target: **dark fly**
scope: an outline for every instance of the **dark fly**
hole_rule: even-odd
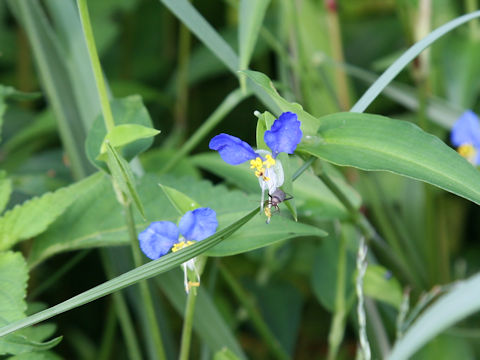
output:
[[[279,207],[278,205],[283,202],[289,200],[293,198],[293,196],[288,195],[282,190],[278,188],[271,194],[269,194],[269,200],[266,202],[265,213],[267,217],[267,225],[270,221],[270,219],[272,215],[271,208],[275,208],[276,211],[280,211]]]

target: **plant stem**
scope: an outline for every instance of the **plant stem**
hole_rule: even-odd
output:
[[[273,356],[277,359],[285,360],[290,359],[290,357],[268,327],[262,317],[253,300],[246,292],[235,278],[223,264],[219,263],[220,272],[227,284],[248,313],[253,324],[258,333],[270,350]]]
[[[149,287],[147,281],[143,280],[138,283],[148,323],[150,335],[154,345],[158,359],[165,360],[166,357],[159,327],[156,318],[157,320]],[[135,266],[138,267],[142,265],[142,259],[138,244],[137,236],[131,204],[124,204],[124,210],[126,223],[131,244],[132,254]]]
[[[137,360],[141,360],[142,356],[140,351],[135,332],[133,331],[134,327],[128,311],[128,307],[120,291],[112,293],[112,296],[115,307],[115,309],[126,344],[129,359]],[[106,274],[109,279],[115,276],[110,260],[105,251],[101,249],[100,253],[102,258],[102,262]]]
[[[177,81],[176,92],[177,100],[175,106],[175,131],[178,132],[184,136],[187,126],[188,95],[189,95],[188,88],[188,74],[191,40],[191,35],[189,29],[182,23],[180,23],[178,46],[177,71]]]
[[[340,240],[337,267],[337,278],[335,302],[335,311],[332,322],[328,338],[329,347],[327,359],[332,360],[336,359],[340,345],[344,335],[346,311],[345,296],[346,260],[346,244],[345,235],[341,233]]]
[[[108,95],[96,47],[87,6],[86,0],[77,0],[78,7],[83,30],[92,67],[101,104],[102,112],[107,132],[111,131],[115,126]]]
[[[197,292],[194,287],[188,294],[183,325],[182,333],[181,346],[180,351],[179,360],[188,360],[191,341],[192,330],[196,300],[197,296]]]
[[[216,109],[203,123],[188,140],[163,167],[160,171],[161,173],[165,173],[169,171],[205,137],[228,113],[242,101],[252,93],[248,92],[245,95],[239,88],[230,93]]]
[[[332,50],[333,59],[337,62],[342,63],[344,62],[344,58],[342,46],[341,32],[338,15],[338,8],[336,0],[325,0],[325,5],[327,9],[327,25],[330,37],[330,43]],[[342,112],[343,111],[347,111],[350,107],[350,99],[347,78],[344,69],[337,67],[334,70],[334,75],[337,89],[338,101]]]
[[[116,328],[117,322],[117,318],[115,313],[116,307],[112,306],[108,308],[105,328],[102,335],[101,345],[97,357],[98,360],[108,360],[112,355],[112,351],[115,339]]]

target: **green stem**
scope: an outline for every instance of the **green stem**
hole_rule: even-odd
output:
[[[337,278],[335,304],[335,311],[332,322],[328,338],[329,347],[327,360],[332,360],[336,359],[340,345],[344,335],[345,323],[345,319],[347,311],[345,300],[346,261],[346,243],[345,236],[343,233],[340,237],[339,249],[337,267]]]
[[[344,62],[344,58],[342,46],[341,32],[340,27],[337,8],[337,0],[325,0],[327,11],[327,24],[332,52],[333,59],[337,62],[342,63]],[[341,110],[346,112],[350,107],[350,99],[346,74],[344,70],[338,67],[334,68],[334,75],[337,88],[338,100]]]
[[[97,360],[106,360],[110,359],[112,355],[112,351],[114,344],[116,330],[117,318],[115,312],[116,307],[112,306],[108,308],[107,318],[104,331],[102,337],[100,349],[98,353]]]
[[[205,137],[226,115],[242,101],[252,93],[248,93],[244,94],[239,88],[230,93],[211,115],[209,116],[197,130],[182,147],[164,166],[160,171],[161,173],[165,173],[169,171]]]
[[[129,359],[137,360],[141,360],[142,357],[134,329],[134,326],[130,317],[126,303],[121,293],[117,291],[112,294],[115,309],[126,344]],[[115,277],[112,265],[105,251],[101,249],[100,253],[102,258],[102,263],[109,279]]]
[[[150,334],[158,359],[165,360],[166,357],[160,331],[157,320],[149,287],[147,281],[139,281],[140,294],[143,302]],[[135,266],[138,267],[142,265],[142,256],[139,249],[136,230],[131,204],[124,204],[125,219],[131,244],[132,254]]]
[[[469,26],[470,36],[472,40],[477,41],[480,39],[480,29],[478,19],[475,19],[469,22]],[[477,0],[465,0],[465,6],[468,14],[469,13],[478,10],[478,5]]]
[[[100,99],[103,116],[107,132],[111,131],[115,126],[108,95],[96,47],[87,6],[86,0],[77,0],[78,7],[81,21],[89,55],[95,78],[96,84]]]
[[[180,351],[179,360],[188,360],[191,341],[193,323],[195,306],[196,302],[197,294],[195,287],[188,294],[186,306],[185,310],[185,314],[182,333],[181,346]]]
[[[176,90],[177,100],[175,108],[175,130],[184,136],[187,126],[188,90],[188,74],[191,40],[191,34],[188,28],[182,23],[180,23],[179,38],[179,46],[177,62],[178,63],[177,72],[177,86]]]
[[[273,356],[277,359],[286,360],[290,358],[279,342],[275,337],[264,321],[254,301],[246,292],[235,278],[223,264],[219,263],[220,272],[228,285],[237,298],[247,311],[254,326],[260,336],[264,341],[266,345],[270,350]]]
[[[315,173],[335,195],[345,207],[348,211],[352,220],[358,227],[367,241],[372,243],[378,251],[380,251],[383,256],[389,260],[393,267],[411,283],[417,284],[416,279],[412,277],[408,270],[408,266],[394,255],[390,248],[378,234],[367,218],[361,213],[344,193],[323,169],[320,162],[316,161],[313,168]]]

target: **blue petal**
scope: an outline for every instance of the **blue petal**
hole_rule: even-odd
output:
[[[233,165],[237,165],[242,163],[248,160],[254,159],[258,156],[255,152],[250,145],[238,138],[227,134],[222,133],[212,138],[209,144],[209,148],[213,150],[217,150],[223,160],[229,164]]]
[[[479,119],[475,113],[471,110],[467,110],[460,116],[453,126],[451,132],[451,141],[454,146],[458,147],[465,144],[471,144],[478,150],[480,147],[480,126]]]
[[[217,228],[218,224],[215,211],[209,208],[199,208],[192,211],[187,212],[180,220],[179,225],[180,233],[184,236],[186,240],[192,240],[199,241],[204,239],[214,234]]]
[[[281,151],[288,154],[293,154],[297,146],[300,142],[303,134],[300,128],[301,123],[297,118],[297,114],[289,112],[283,112],[280,116],[273,124],[270,130],[266,131],[264,135],[264,141],[271,148],[274,159]]]
[[[142,232],[138,236],[140,247],[144,254],[149,258],[153,260],[157,259],[169,252],[172,247],[177,241],[179,237],[179,231],[175,223],[167,221],[161,221],[157,222],[153,222]]]

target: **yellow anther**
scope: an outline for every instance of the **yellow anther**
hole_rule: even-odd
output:
[[[252,160],[250,161],[251,169],[257,169],[255,170],[260,171],[263,167],[263,163],[261,158],[259,157],[258,157],[254,160]]]
[[[181,242],[174,244],[174,246],[172,248],[172,252],[175,252],[182,249],[195,243],[194,241],[181,241]]]
[[[196,282],[188,281],[188,287],[189,289],[193,287],[198,287],[200,286],[200,282]]]
[[[475,147],[471,144],[464,144],[457,148],[458,153],[463,157],[471,161],[472,160],[474,159],[476,155],[476,151]]]
[[[265,176],[265,170],[271,167],[271,166],[275,165],[276,162],[270,154],[266,154],[266,160],[264,161],[259,157],[258,157],[254,160],[250,160],[250,167],[251,169],[255,169],[255,175],[258,177],[262,177],[264,181],[269,181],[270,179],[269,178]]]
[[[263,162],[264,166],[265,164],[267,168],[269,168],[274,165],[275,165],[276,162],[270,154],[267,154],[266,157],[266,161]]]

